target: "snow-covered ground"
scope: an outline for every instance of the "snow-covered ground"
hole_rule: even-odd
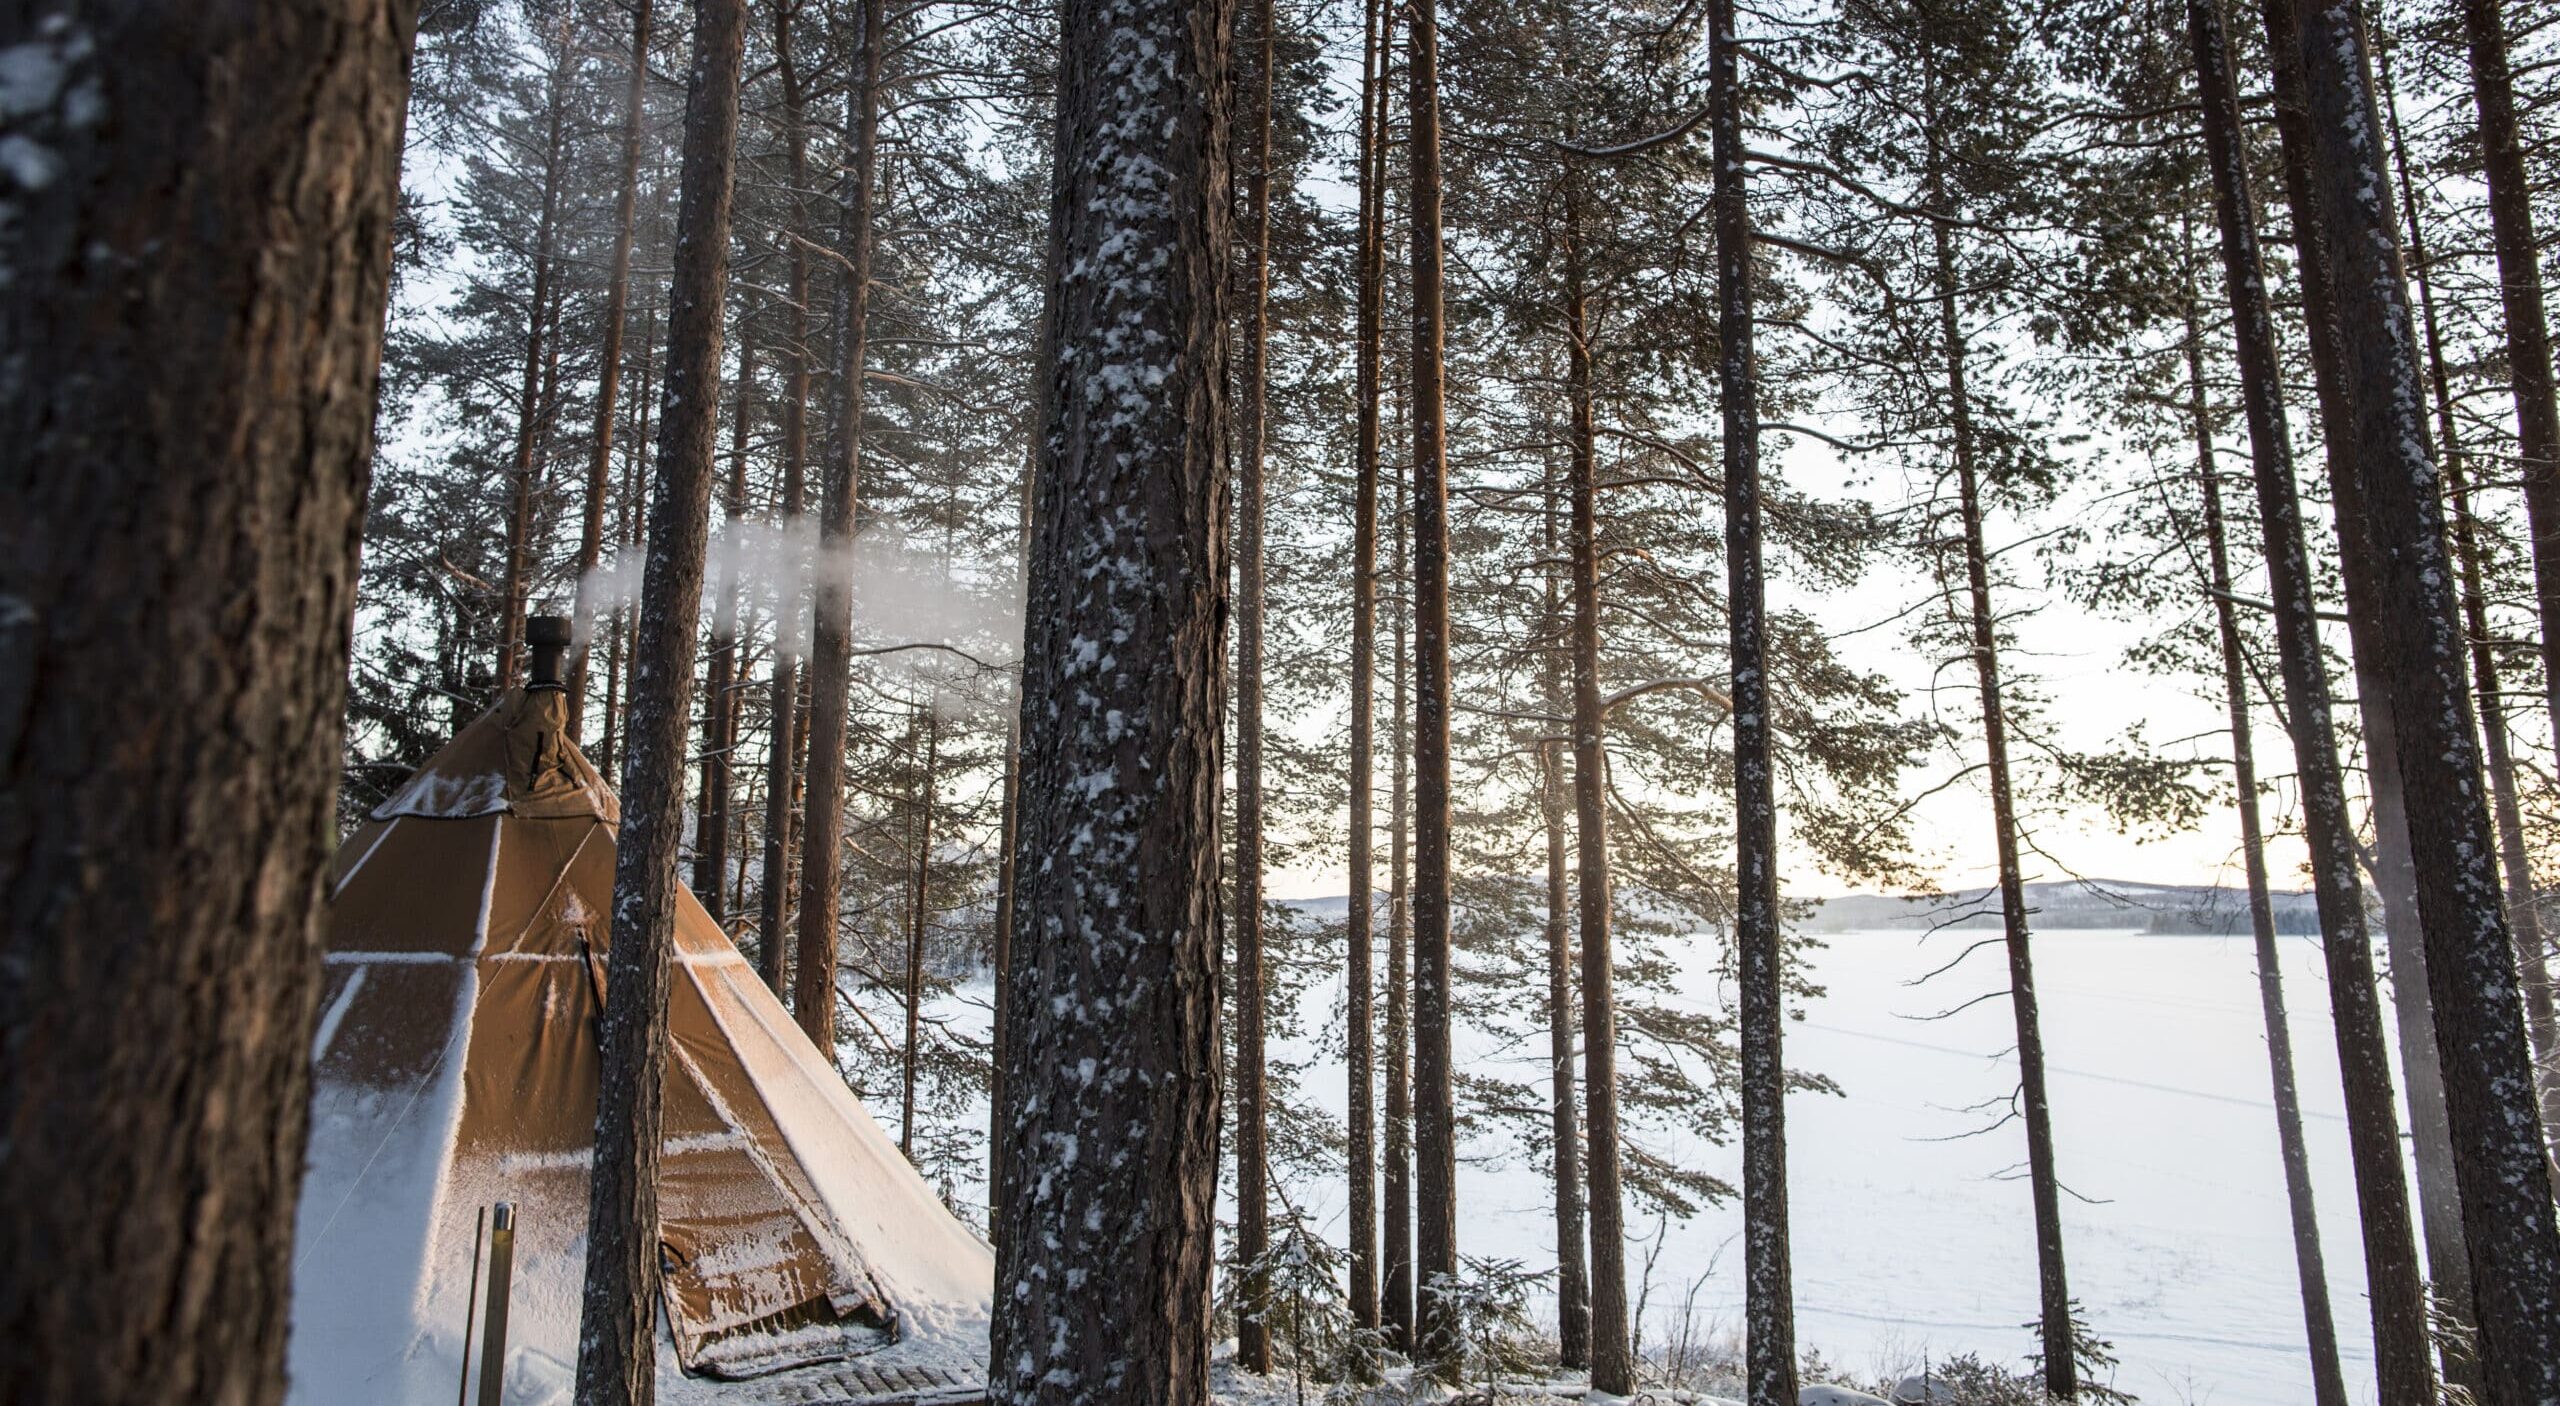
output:
[[[2274,1128],[2254,965],[2248,940],[2059,930],[2037,938],[2037,967],[2060,1164],[2072,1293],[2122,1358],[2117,1383],[2148,1401],[2284,1406],[2310,1399],[2300,1303]],[[1814,963],[1826,991],[1788,1030],[1789,1063],[1832,1076],[1843,1095],[1797,1094],[1788,1105],[1798,1336],[1852,1376],[1885,1376],[1958,1351],[2018,1359],[2032,1349],[2037,1284],[2022,1135],[2016,1124],[1968,1138],[1991,1117],[1969,1108],[2005,1098],[2014,1085],[2010,1004],[2001,996],[1939,1021],[1919,1019],[2000,987],[2002,954],[1995,943],[1921,988],[1909,984],[1991,933],[1872,933],[1833,935]],[[2371,1352],[2325,977],[2312,940],[2285,938],[2284,970],[2334,1307],[2354,1398],[2371,1397]],[[1669,1225],[1650,1294],[1648,1341],[1662,1342],[1693,1279],[1698,1327],[1710,1334],[1737,1332],[1742,1314],[1737,1204]],[[1460,1171],[1461,1251],[1553,1265],[1544,1177],[1526,1157]],[[1696,953],[1683,987],[1691,1000],[1729,1002],[1710,952]],[[1694,1148],[1698,1163],[1738,1183],[1738,1158],[1728,1149]],[[1291,1185],[1292,1196],[1339,1217],[1335,1188]],[[1339,1068],[1310,1070],[1309,1088],[1339,1106]]]

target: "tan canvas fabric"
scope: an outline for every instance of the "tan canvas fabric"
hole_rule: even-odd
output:
[[[376,821],[402,816],[449,818],[505,813],[527,818],[589,817],[618,823],[618,803],[599,773],[564,735],[566,696],[559,689],[511,690],[371,814]]]
[[[392,823],[338,889],[331,917],[331,951],[345,955],[373,952],[459,957],[470,952],[478,941],[500,824],[495,815],[425,824]]]
[[[341,844],[332,859],[330,882],[333,891],[365,860],[391,827],[391,821],[367,818]]]
[[[377,963],[360,965],[329,964],[322,1008],[325,1022],[337,1026],[314,1073],[322,1080],[360,1090],[393,1091],[411,1088],[436,1068],[451,1043],[453,1010],[465,975],[457,966],[442,964]]]
[[[555,688],[513,692],[501,706],[507,764],[507,802],[510,813],[526,818],[559,818],[587,816],[618,824],[618,804],[602,777],[564,734],[567,717],[566,693]]]
[[[556,692],[528,701],[516,694],[470,727],[349,839],[341,857],[321,1034],[317,1115],[357,1120],[395,1114],[412,1142],[439,1142],[451,1159],[428,1230],[429,1277],[443,1280],[469,1229],[469,1209],[502,1197],[518,1203],[520,1279],[567,1276],[583,1234],[598,1078],[598,1042],[617,808],[581,755],[560,738]],[[800,1039],[723,931],[687,893],[676,917],[660,1196],[665,1309],[677,1351],[688,1370],[736,1376],[867,1351],[898,1339],[900,1306],[875,1275],[846,1216],[845,1167],[812,1170],[809,1151],[886,1144],[835,1081],[836,1103],[801,1088],[817,1055]],[[960,1263],[909,1277],[916,1284],[984,1284],[984,1247],[954,1223],[940,1241]],[[462,1064],[448,1110],[427,1106],[444,1060]],[[901,1163],[890,1203],[913,1205],[921,1186]],[[772,1078],[791,1084],[777,1108]]]

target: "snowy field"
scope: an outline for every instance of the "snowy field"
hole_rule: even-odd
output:
[[[2073,1193],[2064,1206],[2071,1287],[2093,1326],[2123,1358],[2115,1381],[2148,1402],[2291,1406],[2311,1396],[2251,949],[2248,940],[2060,930],[2038,937],[2037,958],[2060,1168]],[[1968,1106],[2004,1099],[2014,1086],[2010,1007],[2004,995],[1941,1021],[1918,1019],[2000,986],[2003,958],[1996,943],[1922,988],[1909,984],[1990,932],[1919,935],[1903,931],[1831,935],[1814,968],[1827,993],[1788,1028],[1788,1061],[1836,1079],[1843,1095],[1797,1094],[1788,1105],[1798,1336],[1849,1375],[1887,1375],[1962,1350],[2013,1360],[2032,1350],[2037,1285],[2022,1132],[2015,1124],[1969,1138],[1988,1119]],[[2352,1397],[2372,1397],[2371,1352],[2325,978],[2312,940],[2285,938],[2283,964],[2331,1287]],[[1694,1280],[1695,1331],[1734,1335],[1742,1319],[1738,1203],[1669,1226],[1651,1290],[1646,1340],[1664,1341]],[[1461,1169],[1461,1252],[1553,1265],[1544,1174],[1527,1157]],[[1694,1000],[1727,1003],[1731,995],[1702,952],[1683,986]],[[1692,1151],[1698,1163],[1739,1185],[1738,1156],[1709,1146]],[[1291,1185],[1292,1196],[1340,1215],[1332,1189]],[[1309,1090],[1340,1101],[1336,1068],[1310,1071]]]

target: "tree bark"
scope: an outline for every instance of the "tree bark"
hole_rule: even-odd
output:
[[[2524,831],[2504,693],[2489,629],[2467,470],[2429,273],[2430,264],[2392,91],[2387,53],[2376,53],[2383,90],[2383,108],[2390,125],[2395,169],[2410,235],[2410,265],[2415,274],[2429,365],[2429,379],[2446,477],[2451,543],[2460,572],[2461,601],[2510,923],[2522,978],[2530,1047],[2539,1074],[2538,1099],[2546,1143],[2560,1160],[2560,1041],[2544,939]]]
[[[2529,1049],[2538,1072],[2537,1099],[2545,1140],[2560,1176],[2560,1029],[2556,1029],[2553,988],[2523,825],[2502,684],[2490,639],[2470,491],[2454,444],[2449,400],[2439,399],[2442,421],[2448,433],[2445,465],[2453,544],[2461,580],[2462,602],[2480,715],[2479,720],[2490,784],[2493,816],[2525,1006]],[[2429,334],[2437,384],[2444,385],[2443,364],[2431,329]]]
[[[2446,549],[2439,476],[2430,455],[2415,347],[2360,8],[2353,0],[2301,0],[2295,5],[2316,227],[2331,257],[2333,307],[2314,337],[2326,337],[2340,372],[2376,585],[2371,615],[2379,675],[2392,706],[2432,1006],[2477,1317],[2480,1374],[2490,1401],[2560,1400],[2560,1228],[2551,1215],[2552,1174],[2540,1128],[2515,957],[2508,930],[2463,662],[2452,564]]]
[[[2378,602],[2355,441],[2340,370],[2324,338],[2315,331],[2309,349],[2316,383],[2355,672],[2357,709],[2363,724],[2374,847],[2374,881],[2379,894],[2416,1176],[2417,1210],[2435,1310],[2462,1326],[2440,1336],[2439,1349],[2446,1383],[2478,1395],[2481,1386],[2474,1361],[2461,1350],[2475,1312],[2442,1075],[2439,1068],[2414,870],[2390,694],[2377,673],[2382,646],[2372,631]],[[2315,328],[2326,321],[2333,296],[2329,256],[2319,240],[2300,64],[2290,0],[2264,0],[2284,176],[2294,217],[2305,321]]]
[[[1547,965],[1552,1171],[1558,1282],[1559,1366],[1587,1371],[1591,1364],[1591,1315],[1579,1115],[1575,1090],[1576,1044],[1573,931],[1568,854],[1564,744],[1543,736],[1537,742],[1541,815],[1545,830],[1547,904],[1545,934]],[[1551,463],[1542,528],[1546,572],[1541,670],[1543,708],[1553,716],[1570,716],[1574,696],[1570,681],[1570,626],[1559,591],[1556,487]]]
[[[529,480],[533,487],[526,520],[538,527],[538,505],[552,493],[551,478],[562,399],[561,384],[562,339],[561,326],[568,295],[565,279],[555,276],[549,293],[550,305],[544,324],[543,370],[537,404],[539,408]],[[535,568],[529,558],[522,593],[530,611]],[[566,263],[556,251],[559,238],[556,234],[554,263]],[[519,675],[525,666],[520,659]]]
[[[781,407],[779,525],[785,542],[795,539],[805,503],[811,321],[808,309],[810,286],[806,97],[792,33],[800,0],[776,0],[772,18],[775,61],[780,89],[787,178],[787,298]],[[791,992],[793,853],[801,682],[794,640],[801,603],[785,590],[777,596],[775,650],[767,686],[768,746],[759,926],[759,975],[778,998]]]
[[[2556,393],[2531,189],[2516,107],[2501,0],[2461,0],[2461,13],[2473,80],[2479,150],[2498,265],[2508,367],[2519,430],[2519,457],[2529,524],[2548,712],[2555,744],[2560,746],[2560,395]]]
[[[575,1398],[579,1406],[647,1406],[653,1399],[660,1259],[657,1188],[677,866],[684,826],[685,754],[714,464],[745,18],[744,0],[696,0],[658,457],[635,655],[647,665],[634,671],[626,730],[606,1004],[600,1026],[601,1063]]]
[[[621,164],[598,369],[598,389],[576,570],[572,655],[569,662],[569,735],[582,736],[596,603],[587,579],[600,563],[617,417],[620,375],[629,297],[654,0],[632,0],[634,28],[621,135]]]
[[[2385,1039],[2344,785],[2338,762],[2314,595],[2282,399],[2281,365],[2257,241],[2257,213],[2241,151],[2239,111],[2227,41],[2216,0],[2189,0],[2188,17],[2247,424],[2286,703],[2321,921],[2357,1189],[2381,1401],[2387,1406],[2409,1406],[2434,1400],[2424,1291],[2419,1278]],[[2269,0],[2270,21],[2287,0]]]
[[[1385,1037],[1386,1049],[1382,1188],[1384,1192],[1381,1320],[1394,1347],[1409,1355],[1415,1350],[1415,1270],[1413,1250],[1413,1126],[1411,1094],[1412,1026],[1410,862],[1409,613],[1401,608],[1390,613],[1392,635],[1390,837]],[[1408,583],[1410,514],[1407,473],[1400,468],[1396,476],[1394,499],[1409,506],[1396,514],[1392,580]]]
[[[170,6],[126,2],[0,6],[0,42],[20,74],[0,130],[16,154],[0,234],[0,348],[7,348],[0,463],[0,1082],[0,1399],[19,1402],[272,1404],[282,1396],[291,1264],[348,660],[414,14],[401,0]],[[185,258],[164,247],[184,227]]]
[[[1019,674],[1016,670],[1017,699],[1007,718],[999,822],[998,875],[990,945],[991,989],[988,1174],[989,1240],[1001,1255],[1002,1218],[997,1212],[1009,1200],[1011,1171],[1007,1159],[1007,1072],[1009,1068],[1012,940],[1019,885],[1020,790],[1020,737]],[[1046,411],[1035,403],[1048,378],[1044,372],[1035,377],[1032,446],[1025,462],[1018,499],[1016,580],[1027,584],[1039,437],[1045,434]],[[1046,363],[1045,347],[1034,359],[1036,366]]]
[[[1016,906],[1016,870],[1019,817],[1018,793],[1019,707],[1008,717],[999,818],[998,885],[990,944],[991,1013],[989,1070],[988,1221],[990,1245],[995,1245],[1000,1223],[998,1212],[1009,1192],[1009,1172],[1004,1156],[1006,1117],[1006,1070],[1009,1039],[1007,1014],[1012,920]]]
[[[1237,502],[1237,639],[1235,799],[1235,948],[1236,1262],[1239,1268],[1237,1367],[1266,1376],[1272,1364],[1267,1275],[1263,1263],[1269,1251],[1264,945],[1262,915],[1263,823],[1262,814],[1265,448],[1267,442],[1271,123],[1275,56],[1273,0],[1260,0],[1255,11],[1260,29],[1256,129],[1248,195],[1252,231],[1243,442],[1244,459]]]
[[[716,589],[702,727],[702,766],[695,832],[695,859],[691,886],[711,918],[725,927],[728,919],[725,896],[734,785],[733,755],[738,733],[739,629],[742,590],[733,550],[724,563]],[[753,324],[742,313],[740,353],[731,427],[730,468],[723,506],[726,520],[734,534],[745,517],[747,443],[753,405],[756,353]]]
[[[1577,849],[1576,891],[1580,948],[1590,1260],[1590,1367],[1592,1390],[1622,1397],[1634,1391],[1634,1365],[1626,1281],[1621,1158],[1618,1137],[1614,979],[1606,802],[1605,722],[1600,690],[1596,455],[1592,363],[1578,170],[1569,166],[1565,174],[1565,284],[1570,428],[1569,529],[1574,778]]]
[[[617,605],[605,617],[605,627],[611,632],[606,647],[606,684],[601,732],[594,760],[601,775],[616,776],[621,708],[619,692],[622,672],[623,647],[628,632],[623,627],[623,608]]]
[[[843,219],[842,315],[838,351],[841,441],[830,455],[823,481],[818,568],[814,591],[810,690],[794,1013],[802,1029],[831,1063],[834,1057],[835,982],[842,871],[844,757],[850,681],[851,582],[844,566],[852,545],[861,467],[866,398],[867,322],[874,243],[874,197],[878,175],[879,90],[884,48],[884,0],[862,0],[858,71],[849,100],[848,126],[854,145]]]
[[[1020,726],[1021,850],[1008,996],[1007,1164],[1042,1169],[1001,1204],[990,1398],[1007,1406],[1105,1401],[1171,1406],[1206,1403],[1220,1083],[1219,826],[1226,563],[1224,283],[1229,271],[1227,87],[1232,10],[1227,0],[1067,0],[1062,17],[1043,388],[1044,438],[1037,478]]]
[[[501,590],[501,640],[497,662],[497,685],[502,691],[520,683],[535,497],[535,459],[543,423],[541,386],[553,296],[554,243],[560,196],[563,129],[572,54],[565,15],[550,47],[540,205],[534,237],[518,415],[511,466],[505,569]]]
[[[648,443],[657,373],[658,311],[654,304],[644,307],[635,432],[625,451],[616,536],[625,549],[638,546],[644,515],[640,507],[648,472]],[[607,683],[600,743],[594,762],[602,775],[617,776],[618,736],[624,716],[620,692],[631,633],[631,612],[627,606],[615,605],[605,627],[610,633],[607,654]]]
[[[1361,104],[1357,278],[1356,429],[1354,480],[1350,693],[1348,894],[1346,920],[1346,1015],[1349,1310],[1355,1330],[1380,1327],[1374,970],[1374,687],[1376,640],[1378,475],[1380,456],[1380,378],[1383,343],[1385,46],[1393,9],[1383,0],[1365,0]]]
[[[1722,415],[1736,822],[1736,946],[1742,1072],[1746,1302],[1746,1383],[1750,1406],[1794,1406],[1798,1399],[1785,1129],[1783,946],[1777,899],[1777,831],[1769,705],[1754,298],[1744,132],[1736,53],[1734,0],[1709,0],[1711,115],[1719,320],[1719,387]]]
[[[909,928],[905,966],[904,1012],[905,1022],[901,1078],[900,1152],[912,1162],[920,1047],[924,949],[929,928],[931,862],[935,815],[939,733],[939,723],[929,698],[921,707],[917,723],[924,744],[919,788],[915,869],[909,896]]]
[[[1412,907],[1415,973],[1413,1089],[1416,1173],[1416,1357],[1434,1376],[1453,1385],[1460,1366],[1460,1323],[1443,1290],[1457,1272],[1454,1109],[1451,1062],[1450,677],[1442,223],[1436,0],[1417,0],[1410,17],[1410,194],[1413,321],[1413,611],[1415,630],[1415,847]]]
[[[2232,750],[2233,773],[2263,1021],[2269,1050],[2272,1091],[2312,1373],[2315,1406],[2343,1406],[2347,1403],[2302,1124],[2265,856],[2247,668],[2237,614],[2220,483],[2205,387],[2201,327],[2191,270],[2184,307],[2190,420],[2196,449],[2209,568],[2206,584],[2215,611]]]
[[[2077,1369],[2051,1122],[2007,742],[2007,718],[1998,656],[1967,374],[1968,349],[1958,316],[1958,286],[1953,233],[1945,217],[1931,222],[1954,467],[1958,484],[1971,648],[1983,713],[1983,731],[2020,1081],[2019,1113],[2026,1135],[2039,1276],[2042,1369],[2047,1393],[2065,1401],[2078,1395]],[[1942,211],[1948,209],[1934,134],[1929,151],[1931,196]]]

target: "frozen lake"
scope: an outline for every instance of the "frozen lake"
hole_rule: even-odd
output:
[[[2060,1169],[2071,1289],[2091,1325],[2122,1358],[2115,1383],[2150,1403],[2295,1406],[2311,1394],[2250,940],[2057,929],[2038,936],[2036,956]],[[1800,1093],[1789,1099],[1790,1188],[1799,1341],[1851,1375],[1887,1375],[1962,1351],[2019,1362],[2035,1347],[2036,1273],[2022,1130],[2014,1124],[1968,1138],[2015,1087],[2010,1006],[2004,994],[1938,1021],[1924,1018],[2003,985],[2006,969],[1995,931],[1885,931],[1824,935],[1811,969],[1826,992],[1787,1027],[1788,1062],[1836,1080],[1840,1095]],[[2370,1336],[2325,972],[2313,938],[2279,940],[2329,1280],[2351,1398],[2373,1398]],[[1695,1280],[1693,1333],[1738,1337],[1743,1309],[1738,1200],[1663,1229],[1644,1338],[1664,1342]],[[1461,1252],[1553,1269],[1552,1221],[1543,1169],[1520,1150],[1471,1145],[1459,1174]],[[1339,1235],[1344,1198],[1339,1180],[1290,1177],[1287,1195]],[[1683,975],[1683,999],[1724,1007],[1732,996],[1702,949]],[[1305,1071],[1304,1092],[1339,1117],[1344,1094],[1340,1064],[1322,1059]],[[1739,1154],[1698,1141],[1682,1155],[1739,1187]],[[1461,1065],[1543,1058],[1461,1033]],[[986,987],[977,983],[952,1013],[956,1025],[982,1025]],[[1924,987],[1911,984],[1983,938],[1993,942]],[[1631,1216],[1630,1233],[1651,1240],[1656,1224]],[[1642,1245],[1630,1246],[1630,1280],[1642,1272]],[[1319,988],[1308,1000],[1331,1006],[1339,992]]]
[[[2290,1406],[2311,1396],[2251,945],[2247,939],[2060,930],[2037,937],[2037,965],[2060,1169],[2071,1289],[2093,1327],[2122,1357],[2116,1383],[2148,1401]],[[1787,1028],[1789,1064],[1831,1076],[1842,1095],[1798,1094],[1789,1099],[1790,1186],[1799,1341],[1853,1374],[1896,1372],[1957,1351],[2017,1359],[2033,1349],[2037,1277],[2021,1128],[1968,1137],[1988,1116],[1966,1110],[2014,1089],[2012,1018],[2005,995],[1943,1020],[1920,1019],[2002,984],[2004,958],[1996,943],[1923,988],[1909,984],[1991,932],[1831,934],[1813,969],[1827,992]],[[2352,1397],[2372,1396],[2370,1339],[2325,975],[2312,939],[2284,938],[2281,951],[2332,1297]],[[1742,1319],[1738,1202],[1668,1226],[1652,1289],[1647,1340],[1659,1342],[1693,1279],[1700,1328],[1735,1334]],[[1499,1167],[1461,1167],[1461,1252],[1554,1264],[1544,1175],[1525,1157]],[[1731,995],[1701,952],[1683,983],[1687,998],[1724,1005]],[[1688,1155],[1739,1186],[1738,1153],[1699,1145]],[[1340,1107],[1339,1069],[1310,1071],[1309,1089]],[[1291,1194],[1338,1217],[1339,1197],[1292,1183]]]

